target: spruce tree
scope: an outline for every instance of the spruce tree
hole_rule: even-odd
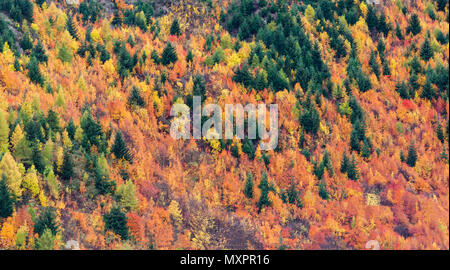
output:
[[[170,42],[169,42],[164,49],[161,58],[161,63],[164,65],[168,65],[177,61],[178,59],[175,49]]]
[[[416,164],[417,158],[418,158],[416,150],[413,143],[412,142],[408,150],[408,154],[406,159],[406,163],[411,167],[414,167]]]
[[[60,175],[63,180],[69,180],[73,177],[74,173],[74,169],[73,171],[74,164],[71,155],[67,150],[64,154],[63,163],[61,168]]]
[[[359,178],[359,173],[357,167],[356,161],[354,156],[352,156],[352,159],[347,170],[347,172],[348,178],[354,181],[358,180]]]
[[[439,122],[436,130],[436,131],[438,139],[443,143],[444,143],[444,139],[445,141],[444,135],[441,124]]]
[[[78,31],[76,26],[73,20],[73,19],[72,15],[69,15],[66,23],[66,27],[68,31],[73,38],[77,40],[79,39]]]
[[[330,198],[329,191],[328,193],[327,187],[324,181],[320,181],[319,184],[319,196],[324,200],[329,200]]]
[[[340,171],[343,173],[346,173],[347,172],[350,165],[350,160],[348,156],[347,156],[345,152],[344,151],[343,157],[341,161]]]
[[[417,14],[413,14],[410,19],[409,22],[409,24],[407,28],[407,34],[412,33],[413,37],[414,36],[420,33],[422,29],[421,26],[419,18]]]
[[[114,12],[114,16],[112,20],[111,24],[116,27],[120,27],[122,25],[123,21],[122,17],[119,10],[117,10]]]
[[[261,191],[261,194],[259,200],[257,204],[259,211],[265,206],[269,206],[272,204],[271,203],[268,196],[271,189],[268,182],[267,178],[267,174],[264,172],[263,172],[261,181],[258,187]]]
[[[29,77],[31,82],[38,84],[43,85],[44,81],[44,78],[41,73],[39,68],[37,59],[35,57],[31,57],[31,58],[28,64],[27,65],[28,73],[28,77]]]
[[[122,159],[126,160],[130,162],[132,161],[132,157],[120,131],[119,130],[116,134],[114,143],[112,147],[111,151],[115,156],[118,159]]]
[[[136,106],[143,107],[147,104],[142,96],[139,88],[135,86],[133,86],[129,97],[128,100],[129,105],[132,106]]]
[[[434,53],[431,47],[429,40],[429,38],[427,37],[424,42],[421,49],[420,54],[421,58],[426,62],[428,62],[430,58],[432,58],[434,54]]]
[[[9,190],[7,184],[7,178],[5,174],[2,174],[0,182],[0,218],[6,218],[11,216],[13,212],[14,208],[13,209],[14,204],[14,200],[12,195]]]
[[[40,236],[42,236],[45,230],[49,229],[54,236],[58,232],[59,226],[56,221],[56,214],[55,209],[48,207],[43,210],[43,211],[36,220],[34,226],[34,232],[38,234]]]
[[[377,77],[378,78],[380,74],[379,66],[376,55],[375,51],[372,50],[370,56],[369,64],[372,70]]]
[[[244,193],[246,196],[246,197],[250,199],[253,198],[253,185],[254,187],[253,180],[253,175],[250,171],[248,174],[247,172],[247,176],[244,189]]]
[[[427,78],[426,81],[426,82],[422,89],[421,98],[425,98],[429,100],[432,100],[436,95],[435,91],[431,83],[431,80]]]
[[[110,212],[105,214],[103,218],[104,220],[105,226],[105,230],[109,230],[120,236],[121,236],[122,240],[127,240],[129,237],[129,230],[127,224],[127,216],[117,207],[113,207]]]
[[[170,28],[170,35],[177,35],[177,36],[181,35],[181,32],[178,20],[179,19],[175,18],[172,23],[172,24]]]

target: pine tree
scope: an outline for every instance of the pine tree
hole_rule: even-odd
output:
[[[72,118],[70,118],[69,122],[66,128],[67,131],[70,139],[73,140],[74,140],[75,132],[76,132],[76,128],[75,126]]]
[[[170,42],[169,42],[164,49],[161,58],[161,63],[164,65],[168,65],[172,63],[175,63],[178,59],[175,49]]]
[[[37,45],[33,48],[31,55],[32,59],[34,57],[39,62],[46,62],[48,61],[48,57],[45,52],[45,49],[44,49],[42,44],[41,41],[38,41]]]
[[[259,212],[265,206],[269,206],[272,204],[271,203],[268,196],[271,189],[268,182],[267,178],[267,174],[264,172],[263,172],[261,181],[258,187],[261,191],[261,194],[258,202],[257,205],[259,209]]]
[[[379,66],[376,55],[375,51],[372,50],[370,56],[369,64],[372,70],[377,77],[378,78],[380,74]]]
[[[250,199],[253,198],[253,185],[254,187],[253,180],[253,175],[250,171],[249,173],[248,171],[247,176],[244,189],[244,193],[246,196],[246,197]]]
[[[105,226],[105,230],[110,230],[121,237],[123,240],[127,240],[129,237],[129,230],[127,224],[127,216],[117,207],[113,207],[110,212],[105,214],[103,218],[104,220]]]
[[[391,71],[389,65],[387,61],[384,61],[382,65],[383,65],[383,75],[389,76],[390,74],[391,76]]]
[[[416,150],[413,143],[412,142],[408,150],[408,154],[406,159],[406,163],[411,167],[414,167],[416,164],[417,158],[418,158]]]
[[[324,200],[329,200],[330,198],[329,191],[328,193],[327,187],[324,181],[320,181],[319,184],[319,196]]]
[[[66,27],[68,31],[73,38],[77,40],[79,39],[78,31],[77,27],[74,22],[73,19],[72,15],[69,15],[67,20],[66,23]]]
[[[424,42],[421,49],[420,54],[421,58],[426,62],[428,62],[430,58],[432,58],[434,54],[433,50],[431,47],[429,40],[429,38],[427,37]]]
[[[422,29],[421,26],[419,18],[417,14],[413,14],[410,19],[409,22],[409,24],[407,28],[407,34],[412,33],[413,37],[414,36],[420,33]]]
[[[130,162],[132,161],[132,157],[126,144],[123,138],[122,134],[119,130],[116,134],[114,143],[112,147],[111,151],[115,156],[118,159],[122,159],[126,160]]]
[[[27,51],[32,49],[33,48],[33,44],[32,42],[29,34],[24,34],[24,35],[20,43],[20,45],[24,51]]]
[[[27,65],[28,73],[28,75],[31,81],[34,83],[38,84],[43,85],[44,81],[44,79],[40,71],[38,64],[38,62],[35,57],[32,57]]]
[[[181,32],[178,20],[179,19],[175,18],[172,23],[172,24],[170,28],[170,35],[177,35],[177,36],[181,35]]]
[[[352,156],[352,159],[347,170],[347,172],[348,178],[354,181],[357,181],[359,178],[359,173],[357,167],[356,161],[354,156]]]
[[[9,135],[10,129],[8,124],[2,111],[0,109],[0,153],[3,152],[7,152],[9,147]]]
[[[343,157],[341,161],[341,165],[340,170],[342,173],[347,173],[348,169],[350,165],[350,160],[348,156],[347,156],[345,152],[344,151]]]
[[[372,152],[372,146],[369,139],[367,138],[365,138],[363,144],[363,146],[361,152],[361,156],[364,158],[368,159],[370,156]]]
[[[13,213],[14,207],[13,209],[14,204],[14,200],[11,193],[10,192],[7,185],[7,178],[5,174],[2,174],[0,182],[0,218],[5,218],[10,217]]]
[[[421,98],[425,98],[429,100],[432,100],[436,95],[435,91],[431,83],[431,80],[427,78],[426,81],[426,82],[422,89]]]
[[[311,105],[310,108],[305,110],[305,111],[300,117],[299,121],[307,133],[313,134],[317,134],[317,133],[319,129],[320,122],[320,118],[319,114],[313,105]]]
[[[73,177],[74,173],[73,166],[74,168],[74,164],[70,153],[66,151],[64,154],[63,163],[61,168],[60,175],[63,180],[69,180]]]
[[[54,209],[50,207],[46,207],[36,220],[34,226],[34,232],[38,234],[40,236],[42,236],[47,228],[53,234],[51,235],[56,235],[59,229],[59,226],[56,221],[56,214],[55,209]]]
[[[143,107],[147,104],[146,103],[144,99],[141,95],[140,89],[138,88],[139,87],[133,86],[129,97],[128,99],[128,103],[132,106],[136,106]]]
[[[441,124],[439,122],[436,130],[436,131],[438,139],[443,143],[444,143],[444,139],[445,141],[444,135]]]

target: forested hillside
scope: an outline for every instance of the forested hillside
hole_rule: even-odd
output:
[[[366,241],[377,240],[381,249],[449,249],[449,0],[398,0],[394,1],[334,0],[207,0],[153,1],[99,0],[0,0],[0,249],[65,249],[68,241],[75,240],[80,249],[365,249]],[[277,104],[279,112],[278,146],[271,151],[260,150],[258,138],[176,140],[170,136],[173,104],[191,105],[194,96],[201,96],[203,104]]]

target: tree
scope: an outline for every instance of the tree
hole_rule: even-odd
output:
[[[340,171],[343,173],[346,173],[347,172],[350,165],[350,160],[348,156],[347,156],[345,152],[344,151],[343,157],[341,161]]]
[[[33,48],[33,44],[32,42],[29,34],[24,34],[24,35],[20,43],[20,45],[24,51],[27,51],[32,49]]]
[[[377,77],[379,77],[380,73],[379,66],[376,55],[375,51],[372,50],[370,56],[369,64],[372,70]]]
[[[418,15],[414,13],[411,17],[409,21],[409,24],[406,31],[408,33],[406,34],[412,33],[413,37],[414,36],[420,33],[422,28],[421,27],[420,21]]]
[[[265,206],[270,206],[271,204],[271,202],[268,197],[269,193],[272,189],[269,185],[267,178],[267,175],[264,171],[262,174],[262,178],[260,183],[258,186],[259,189],[260,187],[261,193],[259,200],[257,204],[259,211]]]
[[[432,48],[431,47],[429,40],[429,38],[427,37],[424,42],[421,49],[420,54],[421,58],[426,62],[428,62],[429,59],[433,57],[434,53]]]
[[[438,125],[436,129],[436,132],[438,139],[442,142],[440,143],[444,143],[445,138],[444,137],[444,132],[443,132],[441,124],[438,121]]]
[[[120,131],[119,130],[116,134],[114,143],[111,150],[117,159],[122,159],[126,160],[130,162],[132,161],[132,157]]]
[[[33,56],[32,56],[28,64],[27,63],[28,75],[29,79],[30,77],[31,82],[38,84],[43,85],[44,81],[44,79],[41,73],[39,68],[37,59]]]
[[[128,103],[132,106],[136,106],[143,107],[147,104],[142,96],[139,88],[135,86],[133,86],[129,97],[128,99]]]
[[[328,200],[330,199],[330,195],[327,188],[326,183],[324,181],[320,181],[319,184],[319,196],[324,200]]]
[[[432,100],[436,95],[435,91],[431,83],[431,80],[427,78],[425,83],[422,89],[421,97],[424,98],[429,99],[427,100]]]
[[[68,31],[73,38],[77,40],[79,39],[78,30],[73,20],[73,19],[72,15],[69,15],[67,20],[66,23],[66,27]]]
[[[67,151],[65,151],[64,155],[63,162],[60,173],[60,177],[64,180],[69,180],[73,177],[74,173],[74,163],[73,163],[71,154]]]
[[[354,181],[357,181],[359,178],[359,173],[357,167],[356,161],[354,156],[352,154],[352,159],[347,170],[347,174],[348,178]]]
[[[253,175],[250,171],[249,173],[248,171],[247,176],[244,189],[244,193],[246,196],[246,197],[250,199],[253,198],[253,185],[254,187],[253,180]]]
[[[0,218],[5,218],[10,217],[13,213],[14,207],[13,209],[14,204],[14,200],[12,194],[11,194],[7,185],[7,178],[5,174],[2,174],[0,182]]]
[[[8,124],[2,111],[0,109],[0,153],[3,152],[7,152],[9,147],[9,135],[10,129]]]
[[[406,162],[410,167],[414,167],[416,164],[417,159],[418,157],[417,152],[415,148],[413,143],[412,142],[408,150],[408,154],[407,157]]]
[[[54,241],[55,237],[50,229],[45,229],[43,233],[36,241],[36,250],[53,250],[54,246]]]
[[[177,61],[178,59],[175,49],[170,42],[169,42],[164,49],[161,58],[161,63],[164,65],[168,65]]]
[[[178,20],[179,19],[175,18],[172,23],[172,24],[170,28],[170,35],[177,35],[177,36],[181,35],[181,32]]]
[[[103,218],[104,220],[105,226],[105,230],[110,230],[121,237],[123,240],[127,240],[129,236],[129,230],[127,226],[127,218],[125,214],[117,207],[113,207],[110,211],[110,212],[105,214]]]
[[[39,234],[37,235],[42,236],[47,228],[53,234],[51,235],[56,235],[59,229],[59,226],[56,221],[56,213],[54,208],[48,207],[44,208],[42,212],[36,220],[34,226],[34,232]]]
[[[59,59],[64,63],[71,63],[73,58],[72,53],[68,47],[63,43],[60,47],[58,51],[58,59]]]
[[[117,184],[113,181],[109,180],[109,176],[108,165],[107,161],[103,153],[100,157],[95,160],[95,186],[99,194],[105,195],[106,194],[113,194],[115,190]]]
[[[7,180],[7,184],[9,188],[9,189],[15,196],[20,197],[22,193],[21,187],[22,181],[22,174],[20,170],[18,165],[10,153],[11,152],[6,152],[3,156],[0,162],[0,175],[5,175]]]
[[[36,170],[34,166],[31,166],[27,171],[27,172],[24,177],[22,183],[22,187],[29,192],[32,197],[36,197],[39,193],[40,192],[39,181],[37,177]]]
[[[131,210],[131,211],[137,209],[138,205],[138,200],[136,196],[136,190],[134,185],[132,181],[127,181],[127,182],[119,187],[117,191],[117,195],[119,199],[121,205],[124,209]]]
[[[320,118],[319,114],[316,109],[312,104],[307,110],[306,108],[303,114],[301,114],[299,121],[307,133],[313,134],[317,134],[319,128],[320,122]]]
[[[122,15],[121,14],[119,10],[117,10],[114,12],[114,16],[112,20],[111,24],[116,27],[120,27],[122,25],[123,21]]]
[[[41,41],[38,41],[38,42],[35,47],[34,47],[32,51],[31,56],[32,57],[37,58],[35,59],[39,62],[46,62],[48,61],[48,57],[45,52],[45,49],[44,49],[42,44]]]

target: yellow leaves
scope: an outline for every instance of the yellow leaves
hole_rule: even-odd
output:
[[[4,223],[0,232],[0,246],[6,248],[6,249],[11,248],[14,246],[15,242],[15,231],[14,227],[13,220],[12,218],[8,218]]]
[[[40,191],[39,182],[34,165],[32,165],[27,171],[27,172],[23,179],[22,183],[22,187],[26,190],[30,192],[33,197],[37,196],[38,195]]]
[[[10,71],[14,71],[15,70],[13,65],[15,59],[14,54],[10,49],[9,45],[6,41],[3,46],[3,51],[1,55],[0,56],[0,64],[2,65],[6,65]]]
[[[7,180],[7,184],[10,189],[16,196],[20,197],[22,193],[21,187],[22,181],[22,175],[21,173],[18,165],[10,153],[11,152],[6,152],[0,162],[0,175],[5,174]]]
[[[96,28],[92,30],[91,33],[91,37],[94,42],[99,42],[101,39],[100,33],[99,29]]]
[[[182,216],[181,209],[179,208],[179,204],[177,201],[173,200],[172,200],[168,208],[169,213],[175,225],[180,230],[183,222],[183,218]]]
[[[380,199],[379,195],[372,193],[367,193],[366,196],[366,205],[373,206],[379,206],[380,204]]]
[[[360,4],[360,9],[363,14],[364,18],[366,18],[368,9],[366,4],[362,1]]]
[[[341,236],[345,233],[345,229],[334,219],[330,216],[329,215],[325,222],[325,227],[337,236]]]
[[[305,11],[305,15],[307,19],[311,24],[314,23],[315,16],[315,12],[314,8],[310,5],[308,5]]]

